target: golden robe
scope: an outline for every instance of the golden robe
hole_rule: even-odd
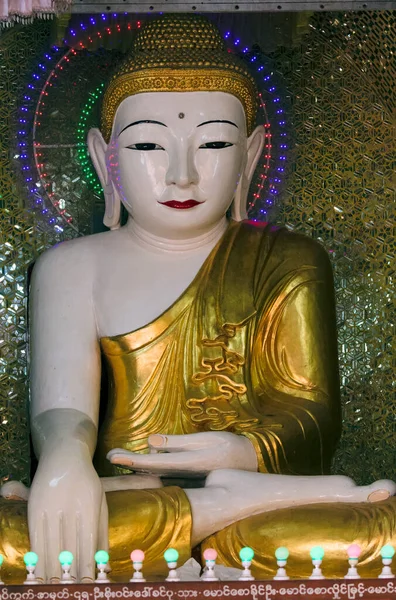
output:
[[[340,430],[340,410],[332,272],[327,255],[323,248],[311,239],[285,230],[242,223],[232,223],[184,293],[158,318],[135,332],[101,339],[101,345],[109,376],[109,397],[106,415],[98,440],[96,463],[99,474],[103,476],[126,472],[109,464],[105,457],[110,449],[118,447],[140,452],[148,452],[147,437],[153,433],[181,434],[212,430],[225,430],[248,437],[256,450],[260,472],[309,475],[328,473]],[[380,571],[379,549],[386,543],[396,543],[396,498],[376,504],[321,504],[278,510],[244,519],[209,537],[201,546],[217,548],[220,563],[236,567],[240,565],[238,554],[241,547],[248,545],[256,551],[253,566],[256,577],[272,577],[275,570],[274,550],[283,544],[290,549],[288,575],[304,577],[313,569],[308,550],[318,543],[325,548],[324,574],[328,576],[343,576],[347,568],[345,548],[353,542],[363,546],[361,575],[375,575]],[[178,487],[166,487],[161,489],[112,492],[107,495],[110,520],[110,556],[114,580],[129,580],[131,568],[129,554],[133,548],[142,548],[146,554],[144,569],[146,576],[163,576],[167,571],[163,553],[169,546],[179,549],[181,565],[191,554],[191,509],[185,493]],[[3,500],[0,507],[0,550],[6,557],[2,573],[6,581],[15,583],[23,578],[23,554],[28,548],[26,504]]]
[[[154,433],[181,434],[212,430],[226,430],[248,437],[255,446],[260,472],[298,474],[318,474],[328,472],[332,456],[340,431],[340,414],[333,284],[331,268],[325,250],[310,238],[279,229],[232,222],[223,238],[209,256],[191,284],[169,309],[151,323],[132,333],[101,339],[102,350],[109,368],[110,391],[106,417],[99,437],[97,467],[101,476],[119,473],[105,458],[107,451],[116,447],[141,452],[148,452],[147,437]]]

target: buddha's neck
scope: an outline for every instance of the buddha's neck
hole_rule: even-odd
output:
[[[160,237],[149,232],[136,223],[132,218],[129,218],[125,228],[134,239],[137,244],[144,248],[155,251],[168,252],[177,254],[178,253],[192,252],[202,250],[206,250],[210,251],[222,237],[226,230],[228,225],[228,221],[225,216],[218,223],[205,233],[196,236],[183,239],[172,239]]]

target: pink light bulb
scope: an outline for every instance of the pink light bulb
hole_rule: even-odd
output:
[[[357,559],[360,555],[362,551],[362,550],[360,546],[356,544],[351,544],[347,549],[347,553],[349,558],[352,559]]]
[[[205,550],[203,554],[204,559],[207,560],[215,561],[217,557],[217,552],[215,549],[209,548]]]
[[[136,549],[132,551],[130,557],[132,562],[140,563],[144,561],[145,555],[143,551],[139,549]]]

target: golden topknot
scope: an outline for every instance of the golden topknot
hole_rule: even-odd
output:
[[[161,91],[183,92],[188,91],[220,91],[234,94],[241,102],[245,111],[248,134],[253,130],[256,118],[258,97],[256,84],[243,61],[227,50],[226,46],[216,26],[204,16],[180,14],[174,15],[168,14],[149,21],[138,31],[128,55],[110,81],[104,97],[102,111],[102,133],[107,141],[110,137],[111,131],[117,108],[126,97],[139,93]]]

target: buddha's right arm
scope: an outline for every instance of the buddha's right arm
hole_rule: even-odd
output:
[[[30,310],[31,332],[31,420],[33,442],[39,463],[32,485],[28,506],[29,533],[32,549],[47,560],[42,560],[39,575],[47,579],[59,576],[57,556],[62,549],[67,549],[80,558],[74,572],[80,579],[93,577],[93,555],[99,545],[107,546],[107,508],[103,490],[92,463],[92,456],[96,446],[100,380],[100,361],[91,285],[92,270],[89,257],[77,240],[57,247],[44,254],[37,263],[32,277]]]
[[[30,292],[30,344],[31,366],[30,376],[31,390],[31,417],[33,421],[42,413],[54,409],[74,409],[84,414],[96,427],[98,420],[100,389],[100,355],[92,294],[92,276],[91,252],[86,253],[86,248],[76,240],[56,247],[45,253],[38,261],[34,268]]]

